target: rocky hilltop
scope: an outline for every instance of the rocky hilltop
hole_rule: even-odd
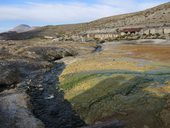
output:
[[[165,25],[170,25],[170,2],[163,4],[153,8],[138,12],[134,13],[127,14],[114,16],[110,17],[103,18],[89,23],[90,24],[95,26],[95,28],[112,27],[135,27],[156,26],[161,26],[167,24]]]

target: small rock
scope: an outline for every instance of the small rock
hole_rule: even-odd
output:
[[[144,124],[144,128],[149,128],[149,126],[145,125]]]
[[[32,80],[30,79],[27,83],[28,85],[31,84]]]
[[[54,98],[54,95],[50,95],[47,97],[44,98],[47,100],[49,100]]]
[[[41,88],[43,86],[40,84],[36,86],[39,88]]]
[[[44,90],[44,88],[40,88],[37,90],[42,91]]]

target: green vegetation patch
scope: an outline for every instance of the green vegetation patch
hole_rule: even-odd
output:
[[[134,121],[137,128],[139,125],[141,120],[149,126],[154,127],[153,125],[160,126],[162,125],[156,120],[160,120],[159,114],[166,102],[165,98],[170,92],[159,92],[163,89],[160,88],[166,86],[165,83],[170,80],[170,76],[167,74],[144,73],[127,73],[126,70],[125,74],[121,73],[120,74],[116,73],[97,73],[91,74],[85,73],[81,73],[68,76],[61,84],[61,88],[64,90],[66,98],[70,101],[73,107],[76,111],[87,123],[92,124],[97,121],[101,121],[109,118],[123,120],[130,122],[134,125]],[[159,93],[164,93],[164,95],[156,95]],[[133,125],[129,125],[130,128]]]
[[[73,88],[79,83],[84,81],[88,79],[91,79],[97,76],[98,76],[100,75],[92,74],[88,74],[90,75],[84,74],[79,74],[75,75],[70,76],[72,77],[67,76],[63,82],[61,84],[61,88],[66,91],[67,90],[69,90]]]

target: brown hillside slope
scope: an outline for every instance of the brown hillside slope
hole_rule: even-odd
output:
[[[126,14],[114,16],[104,18],[93,21],[88,23],[80,24],[69,25],[55,26],[47,26],[40,29],[44,29],[42,30],[47,31],[51,30],[55,28],[58,30],[68,31],[77,32],[85,30],[93,29],[98,28],[111,28],[118,27],[137,26],[157,26],[166,25],[170,25],[170,2],[163,4],[153,8],[138,12]]]
[[[108,17],[97,20],[90,23],[92,25],[90,26],[101,27],[119,27],[136,26],[156,26],[165,25],[163,24],[169,25],[170,23],[170,2],[163,4],[153,8],[138,12],[134,13],[120,15]]]

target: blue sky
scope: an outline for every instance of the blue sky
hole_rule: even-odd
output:
[[[5,31],[10,29],[19,24],[27,24],[31,26],[37,26],[52,25],[65,24],[76,23],[92,21],[93,20],[104,17],[109,16],[126,13],[138,11],[146,9],[167,2],[169,2],[169,0],[119,0],[0,0],[0,32]]]

